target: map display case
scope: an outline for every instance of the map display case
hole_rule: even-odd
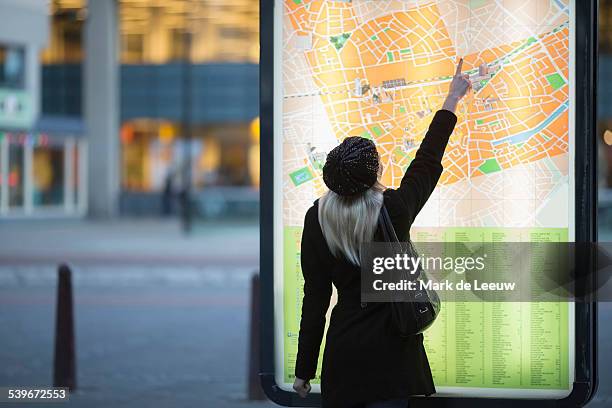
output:
[[[441,0],[437,1],[395,0],[366,1],[280,0],[261,2],[261,211],[262,347],[262,380],[269,397],[284,405],[319,405],[318,371],[311,396],[304,401],[291,391],[298,336],[303,283],[299,263],[299,249],[304,213],[326,191],[321,172],[327,153],[345,137],[358,135],[375,141],[384,167],[382,184],[396,188],[416,151],[436,110],[441,107],[459,57],[464,57],[464,70],[473,82],[473,91],[457,108],[458,122],[443,159],[444,170],[438,187],[414,223],[410,234],[415,241],[542,242],[595,241],[594,95],[596,2],[565,0]],[[595,305],[591,303],[473,303],[447,302],[437,321],[424,337],[437,392],[436,397],[419,400],[416,405],[486,406],[494,399],[503,406],[518,398],[535,406],[584,403],[594,394],[596,373],[594,362]],[[582,259],[583,268],[590,268],[589,259]]]

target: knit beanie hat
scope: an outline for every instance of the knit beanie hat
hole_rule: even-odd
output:
[[[328,188],[338,194],[343,196],[347,196],[365,192],[374,185],[377,180],[379,164],[379,158],[378,153],[374,144],[370,139],[354,136],[347,138],[339,145],[332,150],[328,155],[323,170],[323,179]]]

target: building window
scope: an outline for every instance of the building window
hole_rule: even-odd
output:
[[[25,157],[24,144],[21,140],[15,140],[9,139],[8,148],[8,165],[9,169],[8,174],[8,206],[11,208],[21,208],[24,206],[25,188],[25,165],[24,161]]]
[[[185,169],[185,156],[191,154],[191,175],[193,188],[197,191],[209,186],[246,186],[256,184],[257,175],[249,174],[248,157],[253,142],[249,138],[249,124],[230,124],[210,126],[194,126],[192,140],[190,145],[180,136],[180,124],[166,121],[142,119],[124,123],[121,130],[122,160],[122,186],[126,191],[160,192],[172,185],[174,190],[180,190]]]
[[[61,215],[83,215],[86,210],[86,184],[81,175],[86,164],[85,143],[79,138],[38,133],[16,133],[0,132],[0,194],[0,215],[5,216],[20,216],[32,214]]]
[[[600,51],[604,53],[612,53],[612,0],[600,0],[599,7],[599,43]]]
[[[259,2],[250,0],[217,1],[193,0],[170,0],[160,1],[120,0],[119,5],[121,45],[121,62],[129,64],[162,64],[184,59],[185,54],[186,33],[191,33],[190,60],[195,63],[218,62],[259,62]]]
[[[22,47],[0,44],[0,88],[23,89],[25,85],[25,55],[24,48]]]
[[[42,146],[34,147],[33,152],[32,174],[33,194],[33,202],[34,206],[60,206],[64,204],[64,187],[65,183],[64,179],[65,157],[63,144],[55,146]]]
[[[143,60],[144,51],[143,47],[143,43],[144,39],[142,34],[128,34],[122,37],[123,42],[122,45],[122,54],[126,60],[134,62],[139,62]]]
[[[50,4],[50,24],[49,42],[42,54],[42,62],[45,64],[55,64],[80,63],[83,58],[83,50],[85,15],[86,15],[85,0],[52,0]]]

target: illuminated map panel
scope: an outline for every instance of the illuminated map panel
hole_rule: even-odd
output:
[[[458,107],[458,123],[447,147],[441,183],[413,225],[412,239],[426,241],[565,241],[573,239],[573,183],[567,171],[572,167],[572,111],[570,67],[573,4],[568,0],[451,0],[440,1],[372,0],[334,1],[278,0],[276,10],[277,109],[275,129],[275,179],[283,182],[275,187],[275,248],[282,248],[275,261],[278,384],[292,384],[302,297],[299,247],[304,213],[326,191],[321,174],[327,152],[346,137],[358,135],[374,140],[384,165],[383,184],[396,188],[418,148],[435,111],[442,106],[459,55],[464,57],[464,72],[469,74],[475,89]],[[481,396],[563,397],[569,393],[573,379],[573,305],[565,303],[480,304],[446,303],[438,321],[426,334],[426,345],[438,392],[445,394],[458,393]]]

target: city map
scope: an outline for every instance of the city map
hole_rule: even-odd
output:
[[[414,223],[411,236],[416,240],[499,240],[516,241],[569,239],[570,205],[569,175],[570,163],[570,0],[356,0],[350,1],[284,0],[282,18],[282,155],[281,159],[282,197],[285,366],[285,379],[290,381],[299,325],[301,286],[299,264],[299,243],[305,211],[326,191],[321,174],[327,153],[347,136],[361,136],[374,140],[384,169],[382,183],[396,188],[415,154],[436,111],[442,106],[458,59],[464,57],[464,70],[473,82],[473,90],[457,107],[458,122],[443,158],[444,171],[437,189]],[[470,327],[483,329],[485,316],[491,316],[491,305],[471,306],[451,305],[432,332],[439,334],[437,352],[429,353],[436,384],[454,386],[566,389],[568,383],[567,304],[501,306],[505,313],[519,317],[515,326],[491,327],[479,350],[463,350],[442,342],[466,328],[469,337]],[[507,360],[474,362],[467,357],[487,354],[496,335],[521,335],[524,353],[509,350]],[[553,327],[533,328],[535,309],[555,316]],[[535,361],[529,351],[533,343],[547,340],[546,348],[554,351]],[[560,378],[550,378],[551,367],[557,367]],[[453,317],[461,309],[461,329]],[[459,360],[468,355],[463,363],[469,372],[458,368]],[[455,360],[451,369],[446,362],[451,356]]]

